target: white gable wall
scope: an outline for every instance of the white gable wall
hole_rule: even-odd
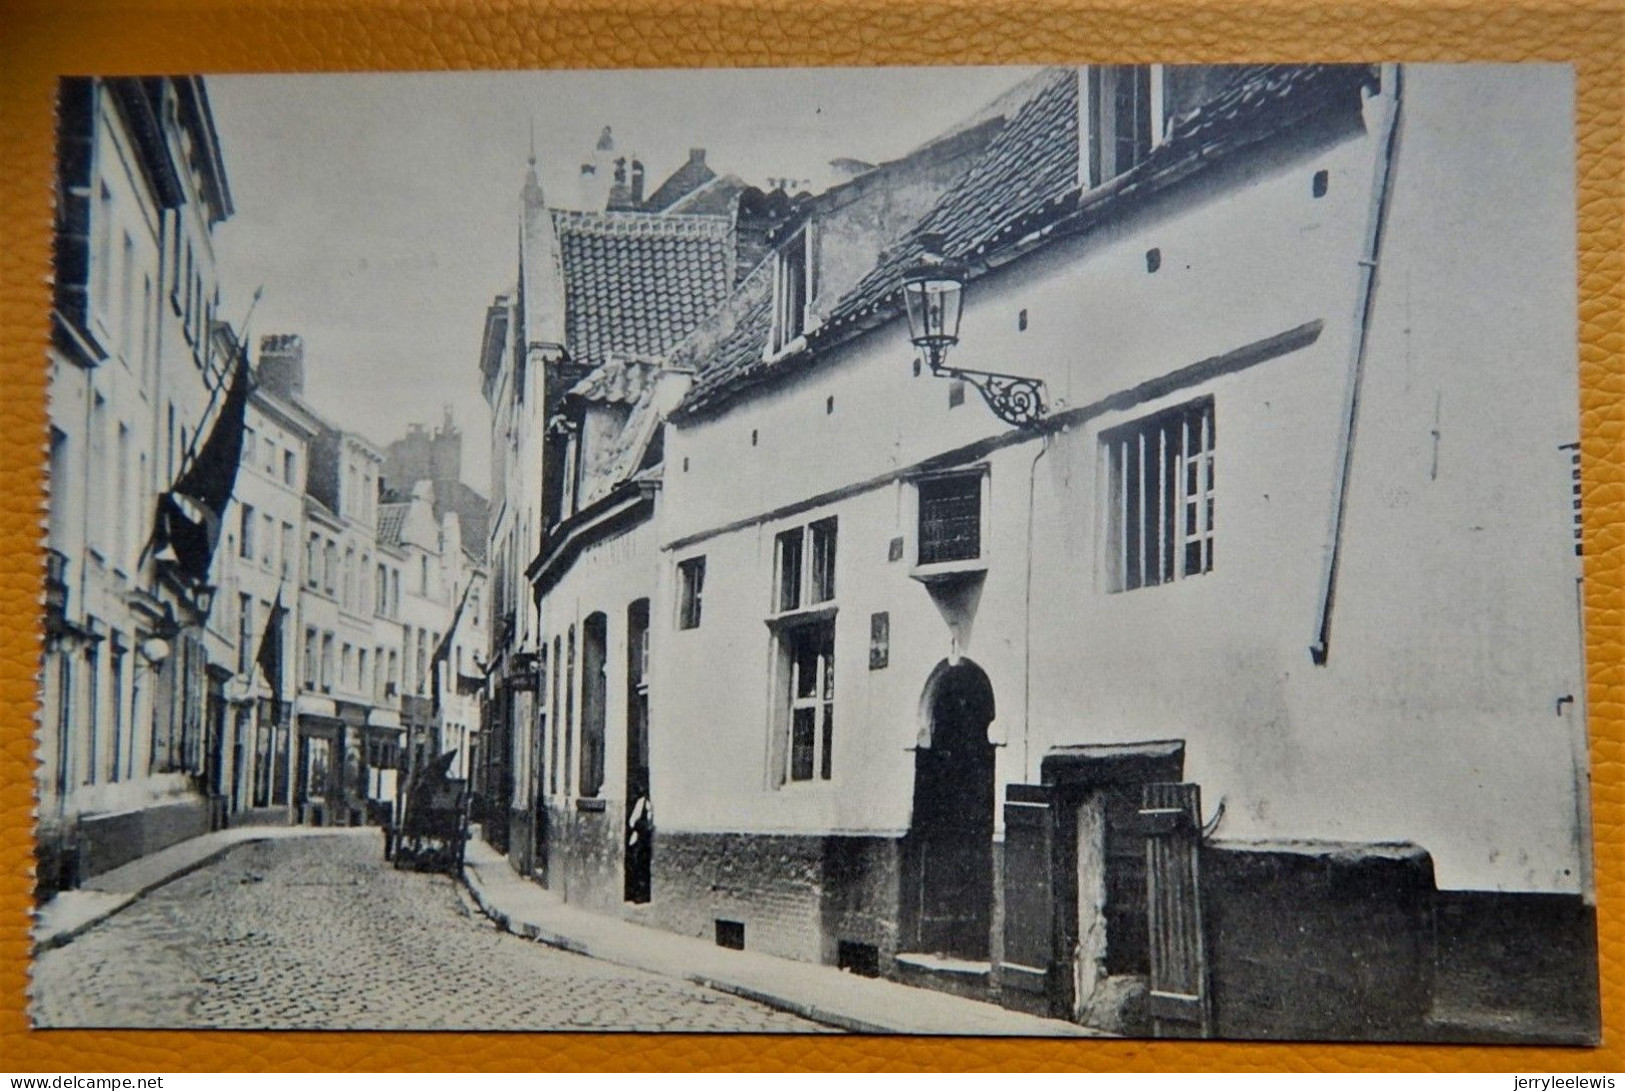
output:
[[[1045,377],[1052,398],[1083,408],[1175,370],[1319,322],[1312,344],[1150,401],[1087,415],[1047,442],[1031,439],[989,453],[987,572],[961,651],[986,671],[996,694],[1000,785],[1035,780],[1051,745],[1177,737],[1187,740],[1187,778],[1201,783],[1209,812],[1225,801],[1220,836],[1414,840],[1433,853],[1442,887],[1576,891],[1583,885],[1574,743],[1578,711],[1555,703],[1581,686],[1565,443],[1576,437],[1572,210],[1567,128],[1528,123],[1569,110],[1565,69],[1407,68],[1405,112],[1355,448],[1328,665],[1313,666],[1308,648],[1315,636],[1377,141],[1359,131],[1308,133],[1195,194],[1166,194],[1143,213],[972,282],[955,365]],[[1003,431],[973,390],[951,410],[943,380],[911,377],[906,333],[894,322],[805,374],[738,403],[721,415],[668,430],[661,597],[654,604],[653,766],[661,829],[900,833],[908,824],[921,687],[952,646],[949,627],[924,587],[907,575],[915,549],[911,484],[885,479],[922,459]],[[1218,491],[1215,571],[1161,587],[1108,593],[1101,545],[1099,432],[1204,395],[1215,398]],[[838,517],[835,778],[776,787],[771,762],[769,597],[775,533],[831,514]],[[673,564],[696,553],[708,556],[703,625],[677,631]],[[868,670],[870,614],[890,614],[890,664]],[[1505,155],[1485,155],[1484,134],[1506,129],[1529,137]],[[889,539],[904,536],[904,560],[887,561]],[[1311,178],[1326,169],[1330,191],[1314,199]],[[1156,247],[1163,264],[1149,274],[1145,251]],[[1431,433],[1440,414],[1437,477]],[[818,508],[784,510],[822,495]]]

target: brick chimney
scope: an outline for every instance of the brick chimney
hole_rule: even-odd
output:
[[[614,174],[605,207],[609,210],[627,210],[634,207],[627,179],[627,160],[623,157],[618,157],[614,162]]]
[[[286,397],[302,396],[304,388],[304,344],[301,336],[296,334],[268,334],[261,338],[257,376],[259,384],[268,391]]]

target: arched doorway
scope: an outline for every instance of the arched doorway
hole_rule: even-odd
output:
[[[985,673],[974,664],[963,660],[956,664],[941,663],[928,680],[922,707],[930,735],[916,751],[915,781],[910,835],[912,928],[918,950],[980,961],[988,958],[993,889],[992,843],[995,805],[994,747],[988,740],[988,727],[995,714],[993,691]]]

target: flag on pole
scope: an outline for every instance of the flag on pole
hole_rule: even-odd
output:
[[[273,722],[280,723],[282,702],[283,623],[288,612],[281,602],[282,591],[280,586],[261,636],[255,662],[263,672],[271,690],[273,703]]]
[[[208,436],[178,480],[159,498],[157,517],[152,543],[156,560],[176,566],[182,574],[199,583],[207,580],[222,521],[233,493],[243,444],[246,412],[251,383],[246,354],[239,351],[228,390]]]
[[[471,579],[466,586],[446,632],[432,655],[430,663],[432,703],[432,714],[437,720],[441,710],[441,698],[440,664],[448,660],[453,644],[453,639],[473,585]]]

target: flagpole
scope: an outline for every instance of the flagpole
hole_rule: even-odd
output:
[[[203,414],[166,487],[165,492],[172,491],[177,483],[184,477],[187,469],[195,459],[197,447],[209,430],[207,425],[221,393],[229,384],[224,378],[212,387]],[[263,285],[259,285],[254,292],[244,318],[234,361],[240,361],[246,368],[247,358],[248,332],[254,312],[263,294]],[[138,556],[137,570],[144,565],[158,536],[159,528],[156,520]],[[212,336],[211,330],[206,336]]]
[[[229,383],[223,378],[213,387],[198,426],[185,450],[171,486],[182,478],[195,456],[200,439],[206,432],[210,414],[214,409],[221,392]],[[234,363],[240,361],[246,364],[249,329],[255,309],[263,294],[263,284],[254,291],[241,327]]]

